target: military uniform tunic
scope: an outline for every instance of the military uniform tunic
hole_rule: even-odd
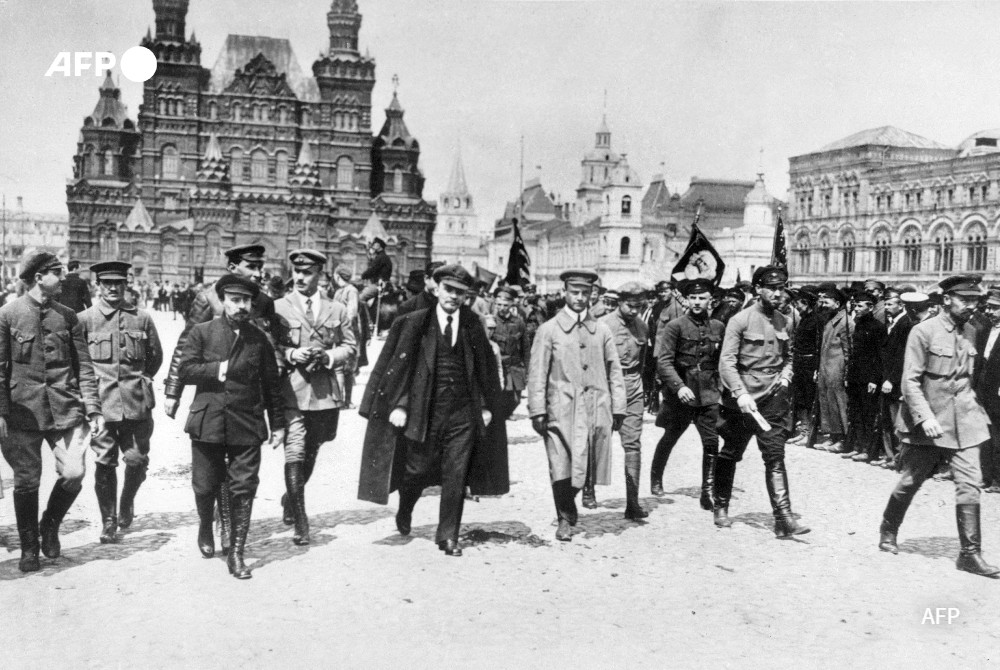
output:
[[[641,449],[641,436],[644,410],[642,376],[648,337],[648,326],[637,316],[627,323],[617,308],[616,309],[599,320],[611,331],[622,369],[626,399],[625,417],[619,432],[623,449],[637,451]]]

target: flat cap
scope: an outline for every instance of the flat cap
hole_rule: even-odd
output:
[[[229,262],[238,263],[241,261],[258,262],[264,261],[265,247],[259,244],[252,244],[233,247],[223,252]]]
[[[874,295],[869,292],[865,291],[855,292],[853,298],[855,303],[864,302],[870,303],[874,305],[877,301]]]
[[[815,302],[818,298],[818,294],[817,287],[810,285],[805,285],[795,290],[793,295],[794,299],[803,300],[809,302]]]
[[[226,274],[217,281],[214,289],[221,300],[225,293],[231,293],[245,295],[255,299],[259,295],[260,289],[257,283],[248,278],[233,274]]]
[[[518,297],[518,293],[513,287],[509,286],[502,286],[497,289],[495,293],[495,297],[503,297],[512,300],[516,300]]]
[[[735,286],[724,290],[723,295],[723,299],[733,299],[741,303],[745,300],[746,296],[742,289]]]
[[[979,297],[982,293],[980,286],[981,276],[975,275],[955,275],[944,279],[938,284],[943,294],[947,294],[951,293],[963,296]]]
[[[33,279],[34,275],[40,273],[45,273],[52,269],[63,266],[62,261],[54,254],[42,251],[35,254],[27,258],[23,263],[21,272],[19,278],[26,281]]]
[[[327,256],[320,251],[313,249],[297,249],[290,252],[288,257],[291,264],[295,267],[325,266],[327,262]]]
[[[427,263],[424,270],[425,276],[432,277],[435,271],[442,266],[447,265],[445,261],[436,260],[438,261],[431,261]]]
[[[617,290],[605,290],[603,293],[604,300],[609,301],[620,301],[621,297]]]
[[[713,282],[706,278],[699,277],[687,281],[682,288],[683,295],[687,296],[698,293],[712,293],[713,289]]]
[[[863,282],[863,286],[866,288],[871,285],[876,287],[884,291],[886,287],[885,283],[879,280],[873,279],[868,279]]]
[[[622,300],[626,300],[640,298],[644,297],[647,292],[648,288],[639,282],[635,281],[631,281],[625,283],[618,287],[616,292]]]
[[[755,271],[752,278],[752,286],[772,286],[784,284],[788,278],[788,273],[784,268],[777,266],[762,266]]]
[[[986,304],[993,306],[1000,306],[1000,287],[990,287],[986,294]]]
[[[560,280],[569,285],[582,286],[593,286],[598,280],[598,274],[592,271],[584,269],[574,269],[565,271],[560,274]]]
[[[133,266],[127,262],[119,261],[106,261],[94,264],[89,267],[90,271],[98,281],[103,280],[127,280],[128,276],[128,271]]]
[[[405,287],[407,290],[418,293],[425,289],[425,274],[423,270],[412,270],[409,274]]]
[[[475,281],[471,274],[459,264],[450,264],[444,265],[435,270],[432,278],[439,284],[445,284],[467,290],[473,287]]]
[[[832,298],[842,304],[846,302],[847,298],[846,294],[832,282],[827,282],[819,285],[818,290],[818,295]]]
[[[384,248],[388,247],[385,241],[379,237],[375,237],[372,241],[371,243],[372,245],[377,244],[379,244]]]
[[[334,273],[339,276],[345,281],[350,281],[353,275],[353,273],[350,268],[345,265],[338,265],[335,269]]]
[[[657,282],[655,286],[655,291],[660,292],[665,291],[671,287],[671,283],[665,280],[660,280],[662,281]]]

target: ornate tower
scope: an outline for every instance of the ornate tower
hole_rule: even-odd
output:
[[[355,0],[333,0],[327,19],[330,36],[330,47],[327,55],[313,63],[313,71],[323,100],[337,102],[348,99],[344,95],[353,92],[354,106],[361,114],[361,129],[371,128],[371,92],[375,83],[375,62],[373,58],[361,55],[359,51],[359,34],[362,18]]]
[[[602,191],[612,178],[620,157],[611,149],[611,134],[606,121],[606,117],[602,117],[601,123],[596,133],[595,147],[587,153],[581,163],[581,182],[577,189],[577,206],[573,223],[578,226],[600,215],[604,210]]]
[[[437,221],[433,237],[434,259],[462,263],[469,270],[472,260],[484,267],[487,263],[487,250],[483,245],[485,235],[479,229],[472,196],[468,188],[460,151],[456,155],[447,189],[440,194]]]
[[[395,91],[390,106],[385,110],[386,119],[379,134],[375,139],[372,150],[372,169],[371,192],[372,198],[384,194],[416,200],[421,198],[424,182],[424,178],[418,166],[420,151],[419,143],[410,133],[403,119],[404,111],[399,102]]]

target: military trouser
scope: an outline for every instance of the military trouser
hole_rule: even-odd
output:
[[[113,468],[117,468],[119,451],[127,466],[146,470],[149,462],[150,441],[155,423],[151,418],[142,420],[127,420],[106,423],[104,431],[91,437],[90,445],[95,455],[95,464]]]
[[[720,414],[718,404],[699,406],[686,405],[673,396],[665,395],[656,424],[665,430],[656,447],[651,466],[651,478],[654,483],[661,482],[663,473],[673,448],[692,423],[694,424],[701,440],[703,451],[703,460],[710,459],[714,460],[718,453],[719,443],[718,427]]]
[[[44,441],[53,451],[60,486],[68,491],[80,491],[85,473],[85,457],[90,425],[84,420],[75,426],[61,430],[39,431],[28,431],[10,428],[7,439],[0,442],[0,450],[13,471],[15,490],[38,490],[42,473],[42,459],[41,446]]]
[[[877,389],[875,393],[868,393],[866,382],[850,382],[847,389],[848,409],[850,420],[847,443],[848,448],[852,451],[866,454],[874,458],[881,447],[878,439],[879,435],[878,416],[880,398]]]
[[[980,445],[960,450],[904,443],[901,445],[900,464],[901,477],[891,495],[905,510],[925,480],[934,473],[935,468],[941,460],[945,461],[954,478],[957,505],[979,505],[982,476],[980,465]]]

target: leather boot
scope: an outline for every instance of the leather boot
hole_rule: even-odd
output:
[[[571,527],[576,525],[578,517],[575,501],[576,489],[572,487],[571,479],[564,479],[552,483],[553,498],[558,518],[558,527],[555,536],[558,541],[571,541],[572,537]]]
[[[734,481],[736,468],[736,462],[729,459],[717,458],[715,462],[713,491],[714,495],[714,523],[717,527],[728,528],[732,526],[732,522],[728,517],[728,509]]]
[[[293,504],[295,530],[292,539],[293,543],[300,546],[310,544],[310,532],[308,518],[306,514],[304,491],[305,487],[304,476],[304,466],[302,462],[285,463],[284,472],[288,498]]]
[[[94,471],[95,485],[94,485],[102,520],[102,531],[99,538],[101,544],[117,543],[117,517],[116,513],[117,501],[117,476],[116,469],[102,464],[97,464]]]
[[[412,513],[414,508],[422,493],[422,489],[407,486],[399,488],[399,507],[395,519],[398,532],[403,536],[407,536],[411,533]]]
[[[649,513],[639,504],[639,486],[641,466],[641,451],[625,451],[626,506],[624,517],[629,520],[637,521],[648,517]]]
[[[898,530],[902,522],[909,505],[909,501],[903,501],[899,500],[894,496],[890,496],[889,500],[883,513],[883,519],[880,525],[880,534],[879,549],[894,554],[898,554],[898,549],[897,540]]]
[[[702,484],[700,502],[701,509],[710,511],[714,509],[714,504],[712,498],[716,454],[703,454],[702,467]]]
[[[206,495],[200,495],[196,494],[196,506],[199,519],[199,527],[197,541],[199,550],[204,558],[208,559],[213,557],[215,552],[213,524],[213,519],[215,510],[216,498],[210,494]]]
[[[63,486],[64,480],[58,479],[51,492],[46,509],[42,516],[39,526],[41,551],[47,558],[59,558],[61,551],[61,546],[58,535],[59,527],[66,514],[79,493],[79,488],[71,492],[66,490]]]
[[[231,527],[232,523],[232,499],[227,482],[223,482],[220,486],[217,496],[219,529],[221,551],[223,555],[228,555],[232,541]]]
[[[24,490],[15,488],[13,495],[16,519],[21,548],[21,556],[18,569],[22,572],[33,572],[40,570],[39,553],[39,526],[38,515],[39,501],[37,489]]]
[[[122,530],[130,528],[134,519],[134,500],[138,490],[146,478],[146,467],[125,466],[124,480],[119,505],[119,526]]]
[[[251,495],[233,496],[232,503],[232,526],[231,531],[232,542],[231,549],[227,558],[227,564],[230,574],[239,579],[250,579],[252,575],[250,569],[244,564],[244,550],[249,529],[253,500]]]
[[[665,495],[662,483],[662,478],[671,450],[662,445],[662,439],[657,445],[650,466],[650,478],[651,482],[650,491],[653,496],[661,497]]]
[[[596,499],[596,493],[592,477],[592,473],[588,470],[582,491],[582,506],[588,509],[596,509],[598,506]]]
[[[978,575],[993,578],[1000,578],[1000,568],[989,564],[981,555],[980,514],[980,504],[960,504],[955,507],[961,549],[956,564],[957,569]]]
[[[809,528],[799,524],[793,519],[790,501],[787,474],[783,460],[765,464],[765,478],[775,520],[774,532],[778,539],[786,539],[792,536],[804,534],[811,532]]]
[[[295,513],[293,504],[290,500],[287,492],[281,495],[282,515],[282,520],[283,524],[289,526],[294,525],[295,521]],[[287,481],[286,483],[286,490],[287,488]]]

